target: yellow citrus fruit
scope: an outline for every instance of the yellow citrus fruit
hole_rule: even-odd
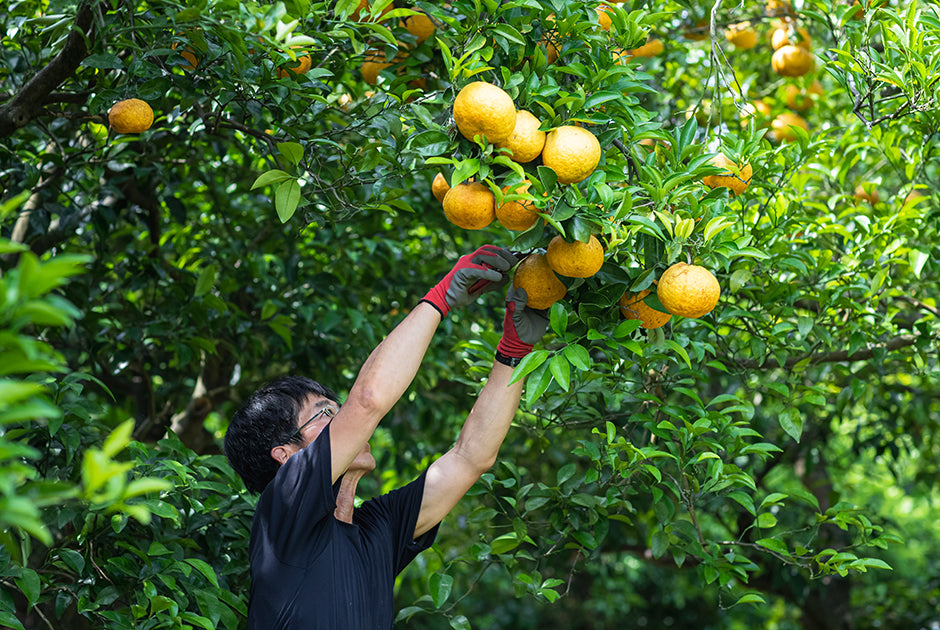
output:
[[[418,44],[421,44],[433,35],[436,29],[435,23],[423,12],[419,12],[419,14],[403,18],[403,24],[410,34],[416,37]]]
[[[641,327],[645,329],[654,329],[659,328],[666,324],[671,318],[672,314],[662,312],[652,308],[643,301],[645,297],[650,294],[650,290],[646,289],[637,293],[625,293],[619,301],[620,311],[624,318],[640,320],[642,322]]]
[[[525,163],[532,161],[541,153],[545,143],[546,135],[544,131],[539,130],[541,123],[537,117],[525,110],[519,110],[516,114],[516,118],[514,128],[510,136],[504,141],[496,143],[497,148],[503,148],[512,150],[510,157],[514,162]]]
[[[516,268],[513,279],[513,285],[526,291],[528,299],[527,306],[534,309],[546,309],[567,294],[566,286],[561,282],[552,270],[543,254],[537,252],[531,254],[522,261]]]
[[[854,198],[859,201],[866,201],[872,205],[876,204],[880,201],[880,197],[876,188],[875,185],[868,182],[864,182],[858,185],[857,185],[854,191]]]
[[[788,84],[785,89],[785,99],[788,107],[797,111],[805,111],[811,108],[814,103],[812,96],[822,97],[823,93],[823,88],[818,80],[814,80],[810,86],[804,90],[793,84]]]
[[[755,117],[758,124],[762,126],[766,126],[766,119],[770,118],[773,109],[767,103],[762,100],[756,100],[751,103],[745,104],[741,112],[741,122],[742,126],[746,126],[752,117]]]
[[[664,51],[664,44],[660,38],[649,39],[644,45],[637,48],[629,50],[618,50],[614,52],[614,57],[615,61],[622,59],[626,61],[633,57],[652,57],[657,56]]]
[[[748,21],[730,26],[725,31],[725,36],[728,41],[737,48],[743,50],[747,50],[753,48],[757,43],[757,33]]]
[[[716,305],[720,296],[720,286],[714,275],[703,267],[679,262],[669,267],[660,277],[657,287],[657,296],[660,302],[671,314],[691,318],[698,318],[712,311]]]
[[[792,20],[778,21],[771,35],[771,41],[773,49],[777,50],[787,45],[794,45],[802,47],[808,50],[811,48],[811,37],[808,31],[802,26],[797,26]]]
[[[496,208],[496,219],[506,228],[513,231],[523,231],[532,227],[538,221],[534,201],[523,199],[506,201]],[[508,185],[502,189],[503,194],[527,194],[531,183],[527,180],[514,185]]]
[[[793,128],[798,127],[808,131],[809,127],[807,121],[798,115],[791,112],[784,112],[775,117],[771,123],[772,135],[775,139],[781,142],[791,142],[797,140],[797,134]]]
[[[796,77],[805,75],[815,67],[815,59],[812,53],[802,46],[796,46],[788,44],[781,47],[772,56],[771,62],[773,70],[779,75],[787,77]]]
[[[724,154],[720,153],[711,159],[711,163],[717,167],[726,169],[726,173],[715,175],[711,175],[703,177],[703,183],[710,188],[725,187],[730,188],[734,195],[739,195],[749,186],[753,172],[750,164],[746,163],[742,166],[739,166],[729,159]]]
[[[367,54],[365,60],[361,66],[360,71],[364,81],[370,85],[376,85],[381,71],[391,66],[404,60],[406,55],[400,50],[391,61],[386,61],[385,54],[377,50],[370,50]]]
[[[572,242],[566,242],[559,234],[551,240],[546,252],[546,259],[551,269],[562,276],[577,278],[589,278],[599,271],[604,261],[604,251],[600,241],[592,234],[587,243],[576,240]]]
[[[453,106],[453,116],[459,131],[466,138],[471,140],[478,135],[485,136],[487,141],[495,144],[507,140],[513,132],[516,122],[516,109],[509,94],[497,86],[487,82],[476,81],[462,88],[455,99]]]
[[[767,0],[765,4],[765,13],[770,16],[793,15],[794,12],[791,4],[789,0]]]
[[[145,101],[136,98],[132,98],[116,102],[111,108],[108,115],[110,127],[117,133],[131,134],[144,132],[151,127],[154,119],[153,110]]]
[[[438,172],[432,182],[432,194],[438,201],[443,202],[445,195],[451,188],[447,180],[442,173]]]
[[[310,55],[305,55],[297,57],[296,61],[285,63],[277,69],[277,77],[281,79],[290,77],[303,75],[311,69],[312,65],[312,59]]]
[[[546,63],[549,65],[554,64],[558,59],[560,51],[558,46],[553,38],[547,35],[540,40],[540,45],[545,48],[546,56]]]
[[[599,162],[601,154],[601,148],[598,140],[591,132],[581,127],[569,125],[556,128],[547,134],[542,154],[543,164],[555,172],[560,183],[565,184],[576,183],[582,181],[593,173]]]
[[[443,207],[446,218],[451,222],[459,227],[470,230],[478,230],[486,227],[495,219],[495,197],[487,186],[478,182],[462,183],[448,190],[443,199]]]
[[[608,13],[609,9],[606,7],[598,7],[596,10],[600,27],[605,31],[610,31],[612,26],[612,19]]]
[[[185,45],[180,51],[180,55],[187,61],[187,65],[181,65],[180,67],[185,70],[194,70],[198,65],[198,59],[196,55],[196,51],[189,45]],[[176,50],[179,44],[178,42],[172,42],[171,49]]]

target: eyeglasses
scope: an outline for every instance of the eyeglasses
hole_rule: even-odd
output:
[[[316,413],[309,419],[297,428],[290,436],[286,442],[294,442],[301,436],[303,431],[308,425],[321,416],[325,414],[328,418],[332,419],[338,410],[334,407],[328,405]]]

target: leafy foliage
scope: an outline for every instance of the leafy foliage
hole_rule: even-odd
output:
[[[247,539],[253,503],[217,453],[226,417],[241,398],[272,377],[293,370],[345,389],[368,353],[457,255],[487,241],[529,252],[559,234],[581,241],[596,233],[605,243],[606,263],[593,278],[568,281],[568,296],[552,307],[550,333],[516,371],[527,380],[523,409],[497,464],[445,523],[434,552],[423,554],[399,582],[400,623],[409,627],[620,627],[626,615],[653,628],[679,624],[714,628],[924,626],[937,622],[937,401],[938,55],[940,16],[929,3],[805,1],[798,6],[800,23],[812,33],[817,73],[787,80],[772,72],[766,34],[789,4],[624,3],[606,6],[613,28],[601,30],[595,4],[549,0],[421,2],[405,7],[378,0],[360,17],[358,1],[92,3],[22,0],[2,14],[0,125],[3,239],[0,287],[0,523],[0,622],[11,627],[239,627],[247,602]],[[455,314],[443,326],[413,389],[378,431],[373,444],[383,470],[365,489],[382,492],[414,476],[455,434],[499,341],[500,305],[487,301]],[[542,121],[542,129],[579,123],[598,137],[604,154],[596,171],[581,184],[565,186],[539,161],[519,166],[492,145],[465,140],[451,124],[449,108],[459,88],[474,79],[495,82]],[[704,265],[720,279],[723,297],[712,314],[648,332],[620,316],[616,302],[625,291],[651,290],[662,271],[678,260]],[[447,224],[429,186],[439,169],[452,185],[476,177],[502,201],[502,186],[527,177],[542,220],[519,235],[497,226],[469,233]],[[778,142],[765,127],[788,107],[787,88],[809,93],[814,79],[824,85],[792,142]],[[157,121],[140,136],[117,135],[105,125],[110,104],[132,96],[150,102]],[[717,152],[753,166],[751,186],[739,197],[701,184]],[[737,50],[722,38],[725,27],[745,20],[761,31],[757,47]],[[402,22],[419,9],[432,19],[436,32],[420,45]],[[617,56],[650,37],[665,41],[665,53],[651,58]],[[373,86],[363,80],[360,67],[365,60],[386,62]],[[314,66],[304,74],[277,72],[307,53]],[[880,200],[866,201],[854,192],[860,184],[880,191]]]

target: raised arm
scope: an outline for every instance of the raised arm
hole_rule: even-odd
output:
[[[460,258],[454,267],[422,300],[409,314],[372,352],[360,370],[345,402],[331,423],[330,440],[332,459],[332,477],[334,481],[342,475],[370,438],[379,422],[399,399],[413,380],[435,331],[442,318],[446,316],[451,308],[468,304],[485,291],[496,289],[507,281],[505,274],[516,261],[509,252],[492,246],[486,246],[471,254]]]
[[[514,367],[532,348],[545,332],[548,322],[545,312],[527,308],[525,291],[511,288],[508,296],[503,336],[497,348],[496,360],[485,385],[469,414],[453,447],[430,466],[426,478],[421,508],[415,530],[416,537],[428,531],[443,519],[476,481],[495,463],[499,450],[517,410],[523,386],[522,380],[509,385]]]

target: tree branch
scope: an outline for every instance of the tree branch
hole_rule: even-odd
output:
[[[749,369],[759,368],[766,369],[775,369],[781,367],[789,369],[801,362],[808,359],[810,364],[832,363],[837,362],[851,362],[871,359],[878,350],[889,352],[913,345],[919,337],[915,335],[901,335],[882,344],[874,344],[852,353],[844,350],[824,353],[810,354],[788,358],[782,367],[775,357],[763,361],[756,359],[744,359],[735,361],[738,367]]]
[[[78,9],[72,31],[70,32],[62,49],[47,65],[37,72],[9,102],[0,108],[0,137],[6,137],[23,127],[43,112],[43,104],[49,102],[50,95],[60,84],[73,75],[82,61],[89,53],[85,38],[90,37],[94,27],[92,1],[82,2]]]

